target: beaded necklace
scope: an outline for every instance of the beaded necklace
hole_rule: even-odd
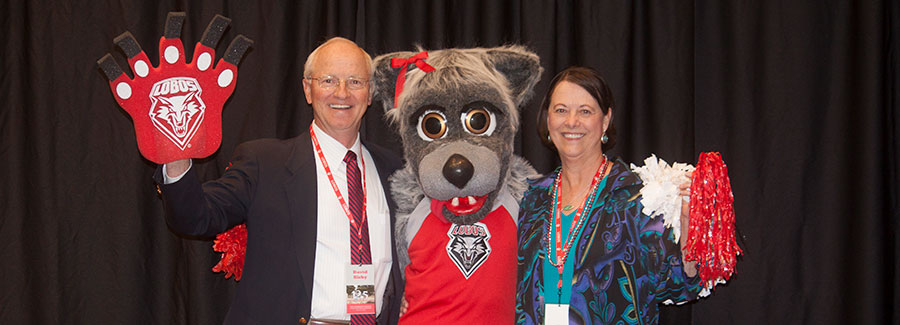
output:
[[[568,254],[578,232],[587,218],[585,211],[591,207],[597,195],[597,187],[599,183],[606,175],[606,171],[609,161],[604,155],[603,160],[592,181],[591,187],[584,200],[584,204],[577,210],[573,220],[576,221],[573,227],[569,231],[564,247],[562,247],[560,218],[561,218],[561,210],[559,196],[559,188],[562,171],[561,167],[554,182],[552,195],[554,204],[553,213],[551,218],[555,218],[548,223],[547,236],[547,254],[549,263],[558,269],[559,279],[557,287],[560,291],[562,287],[562,276],[565,263]],[[556,238],[555,239],[556,249],[556,263],[550,254],[551,250],[550,225],[555,220]]]

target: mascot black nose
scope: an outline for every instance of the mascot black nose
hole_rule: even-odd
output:
[[[457,154],[453,154],[446,162],[442,171],[443,176],[452,184],[461,189],[464,188],[468,181],[472,178],[474,171],[474,167],[468,159],[461,155]]]

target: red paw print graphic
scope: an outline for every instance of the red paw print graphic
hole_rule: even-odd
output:
[[[180,35],[185,16],[184,12],[174,12],[168,14],[164,34],[159,43],[159,66],[152,67],[149,59],[131,33],[126,32],[115,38],[114,42],[125,52],[130,67],[134,73],[134,79],[129,78],[108,53],[97,62],[110,81],[109,85],[118,103],[132,118],[140,152],[147,159],[160,164],[187,158],[202,158],[212,155],[219,147],[222,135],[221,118],[222,107],[234,90],[237,74],[237,65],[248,48],[252,45],[252,41],[239,34],[228,47],[223,57],[213,66],[216,45],[230,22],[228,18],[216,14],[193,51],[193,59],[187,63]]]

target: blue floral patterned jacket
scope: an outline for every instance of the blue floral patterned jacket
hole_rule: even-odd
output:
[[[641,181],[621,160],[617,160],[590,211],[589,216],[570,256],[575,258],[569,314],[570,324],[657,324],[659,319],[658,304],[662,302],[680,303],[695,299],[700,291],[699,277],[688,278],[683,271],[680,250],[671,229],[665,227],[661,217],[651,218],[641,212],[642,208],[639,191],[642,186]],[[548,225],[552,211],[551,189],[558,172],[554,172],[530,183],[522,201],[518,220],[518,239],[516,317],[516,324],[542,324],[544,316],[543,277],[543,265],[546,254]]]

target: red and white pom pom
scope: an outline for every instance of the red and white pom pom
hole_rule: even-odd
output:
[[[686,259],[698,262],[697,268],[704,287],[704,293],[708,294],[715,285],[727,281],[735,271],[737,255],[743,254],[735,239],[735,232],[734,199],[726,166],[717,152],[701,153],[701,154],[692,178],[690,202],[690,222],[688,236],[686,244],[682,249]]]
[[[214,251],[218,252],[222,252],[220,262],[211,269],[215,272],[225,272],[226,279],[234,275],[236,281],[240,281],[245,258],[247,235],[247,231],[245,223],[232,228],[225,232],[217,235],[213,247]]]

